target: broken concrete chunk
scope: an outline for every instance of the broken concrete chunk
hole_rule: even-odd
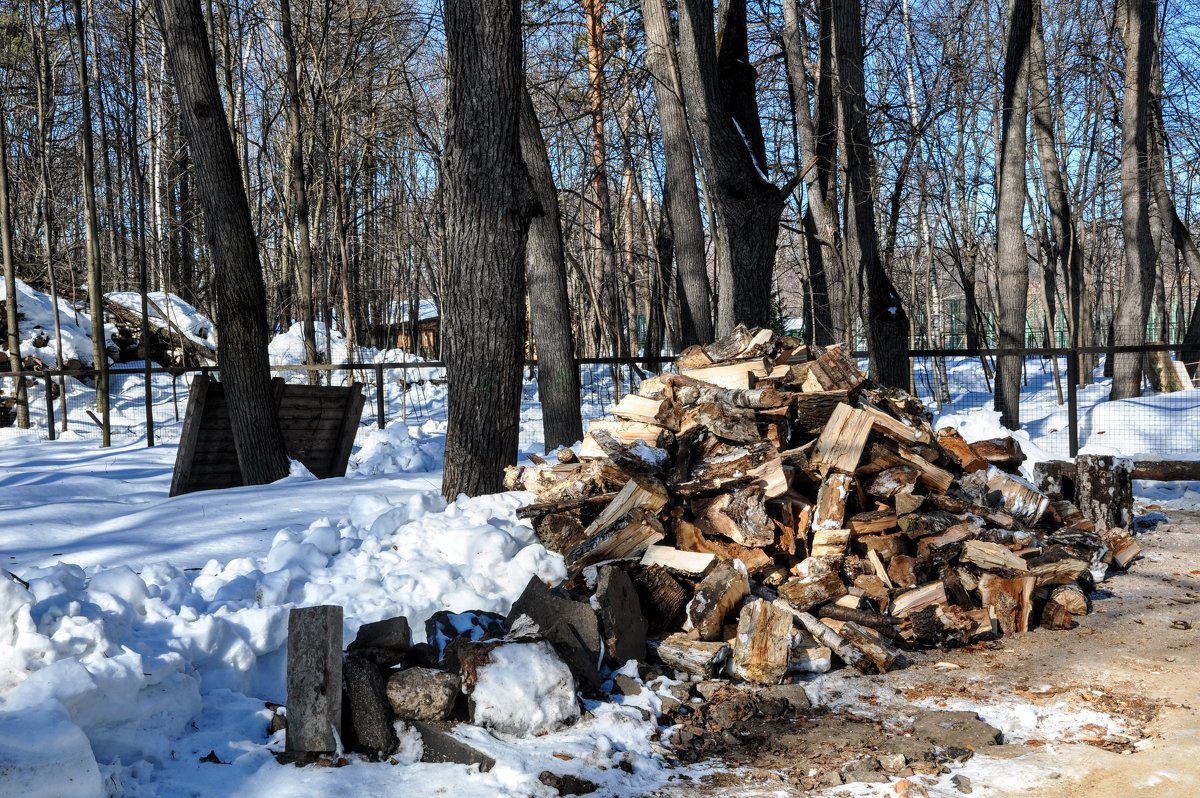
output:
[[[389,667],[401,662],[411,647],[411,631],[406,617],[398,617],[364,624],[359,630],[355,639],[347,649],[347,653],[363,657],[385,667]]]
[[[533,577],[510,611],[507,622],[510,627],[523,615],[528,617],[538,628],[547,641],[551,643],[570,668],[581,689],[596,690],[601,686],[598,669],[603,645],[599,622],[595,612],[589,604],[572,600],[551,592],[539,578]]]
[[[599,617],[603,628],[608,656],[623,664],[630,660],[644,661],[646,653],[646,637],[647,623],[642,614],[639,600],[633,582],[623,570],[614,566],[603,566],[599,572],[595,596]]]
[[[425,668],[411,668],[391,674],[387,682],[387,696],[396,717],[405,720],[437,721],[447,719],[452,711],[461,686],[460,677],[456,674]]]
[[[389,701],[387,685],[378,665],[363,657],[349,656],[344,665],[345,685],[356,744],[353,750],[376,759],[386,758],[397,748],[398,740],[393,725],[395,718]]]

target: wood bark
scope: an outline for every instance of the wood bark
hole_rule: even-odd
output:
[[[1157,0],[1127,0],[1125,4],[1124,39],[1126,53],[1122,107],[1121,152],[1122,237],[1124,245],[1124,265],[1121,289],[1113,322],[1114,342],[1117,346],[1144,343],[1154,284],[1156,257],[1151,234],[1149,208],[1150,186],[1149,151],[1149,100],[1157,9]],[[1131,398],[1140,395],[1143,370],[1142,353],[1114,353],[1111,399]]]
[[[205,225],[213,260],[221,372],[230,408],[230,421],[240,468],[245,484],[264,484],[286,476],[290,467],[276,416],[267,355],[266,299],[258,248],[246,195],[217,84],[213,58],[198,0],[156,0],[155,5],[179,100],[180,116],[190,149],[196,159],[196,189],[205,212]]]
[[[559,205],[545,145],[532,101],[527,91],[522,91],[520,126],[522,155],[543,214],[530,223],[525,261],[525,274],[531,309],[530,326],[537,349],[539,394],[543,408],[543,431],[546,450],[571,445],[583,437],[580,403],[580,385],[579,370],[575,361]]]
[[[12,372],[16,373],[22,370],[18,321],[17,295],[13,251],[12,228],[10,212],[7,145],[7,119],[0,119],[0,255],[2,259],[4,283],[6,292],[5,307],[5,323],[7,334],[8,363]],[[23,429],[29,427],[27,391],[24,378],[14,378],[13,393],[16,400],[17,426]]]
[[[834,0],[832,19],[835,40],[836,62],[840,86],[841,136],[846,165],[846,209],[844,221],[847,266],[859,276],[865,295],[860,306],[860,314],[867,334],[871,377],[886,386],[903,387],[909,383],[909,320],[899,296],[885,270],[879,254],[871,180],[873,159],[867,118],[860,4],[857,0]]]
[[[521,56],[520,5],[518,1],[447,0],[444,11],[448,58],[447,122],[443,187],[447,212],[446,247],[447,290],[443,292],[443,354],[450,383],[443,494],[453,500],[458,494],[477,495],[501,491],[504,466],[516,460],[525,333],[525,244],[530,221],[539,208],[520,150],[519,113],[523,83]]]

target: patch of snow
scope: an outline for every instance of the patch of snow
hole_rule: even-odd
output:
[[[476,685],[470,694],[475,722],[505,734],[524,736],[544,734],[570,724],[579,718],[580,712],[575,693],[575,684],[571,672],[545,641],[531,643],[512,643],[499,646],[489,653],[489,662],[478,669]]]

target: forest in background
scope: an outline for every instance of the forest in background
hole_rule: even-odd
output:
[[[873,208],[879,261],[908,318],[910,343],[927,346],[996,344],[1007,291],[1027,306],[1023,341],[1104,345],[1128,281],[1123,232],[1122,139],[1130,61],[1126,4],[1090,0],[878,2],[752,0],[721,3],[716,26],[723,109],[733,117],[765,191],[749,224],[780,214],[766,319],[819,342],[867,339],[864,307],[877,295],[849,248],[855,174],[863,173]],[[441,193],[447,62],[441,12],[433,3],[398,0],[281,1],[204,0],[203,9],[261,251],[271,322],[279,330],[300,319],[310,290],[316,319],[344,332],[351,345],[419,347],[386,338],[423,299],[445,297],[445,203]],[[555,1],[524,3],[526,83],[545,143],[560,210],[572,332],[577,356],[656,354],[722,332],[739,276],[720,269],[723,233],[721,139],[702,132],[706,110],[687,85],[698,64],[679,16],[711,3]],[[38,287],[82,300],[87,282],[87,209],[94,200],[99,288],[137,291],[144,266],[149,289],[175,292],[213,317],[212,268],[194,185],[194,163],[181,131],[166,53],[151,5],[145,2],[4,0],[0,102],[13,256],[17,275]],[[1175,220],[1152,188],[1149,215],[1153,267],[1138,289],[1149,297],[1143,339],[1182,340],[1196,304],[1200,275],[1173,223],[1191,227],[1197,213],[1199,8],[1186,2],[1131,3],[1152,9],[1146,171],[1161,178]],[[1029,115],[1017,267],[1001,268],[997,199],[1009,91],[1022,78]],[[851,54],[832,47],[832,14],[859,12],[863,95],[864,160],[843,135],[838,66]],[[1030,38],[1028,72],[1007,75],[1014,18]],[[671,127],[683,122],[692,180],[673,178]],[[1064,193],[1071,232],[1055,225]],[[669,19],[656,33],[646,19],[664,11]],[[556,312],[534,295],[530,314]],[[704,284],[686,291],[688,275]]]

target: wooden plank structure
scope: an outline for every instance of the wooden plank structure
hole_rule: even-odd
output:
[[[344,477],[364,404],[361,383],[346,387],[291,385],[277,377],[271,379],[277,414],[289,457],[299,461],[317,478]],[[196,491],[237,487],[244,484],[233,441],[226,399],[221,382],[202,374],[193,378],[170,493],[170,497]]]

